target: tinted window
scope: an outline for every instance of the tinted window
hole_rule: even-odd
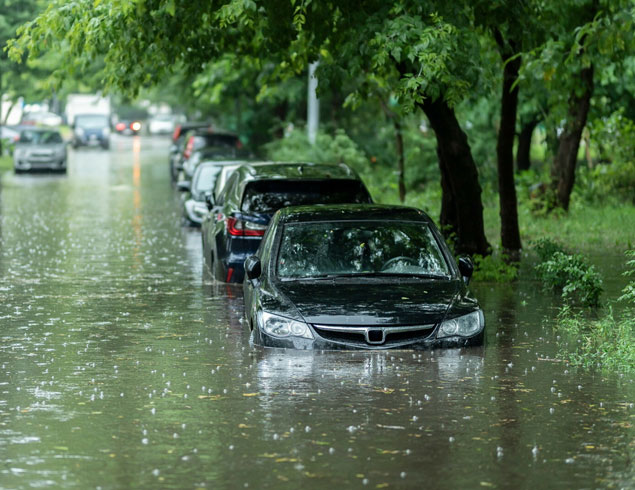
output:
[[[245,189],[241,206],[241,210],[246,213],[271,213],[283,207],[298,205],[325,204],[370,203],[370,197],[362,182],[355,180],[338,180],[332,179],[319,181],[267,180],[250,182]]]
[[[236,148],[240,146],[238,138],[234,135],[222,134],[206,134],[204,135],[197,135],[195,141],[195,149],[198,149],[207,147]]]
[[[23,144],[58,144],[63,142],[61,136],[58,132],[54,131],[34,131],[26,130],[21,132],[19,142]]]
[[[450,270],[435,238],[428,226],[424,223],[414,222],[384,221],[382,222],[342,222],[289,224],[284,227],[279,252],[277,266],[278,276],[282,278],[303,278],[328,275],[391,274],[449,276]]]

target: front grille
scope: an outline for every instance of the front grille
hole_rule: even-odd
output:
[[[360,326],[347,326],[315,325],[314,323],[313,327],[317,334],[325,340],[360,347],[370,347],[374,346],[391,347],[425,340],[430,337],[434,329],[435,325],[413,325],[405,326],[401,325],[393,326],[376,326],[372,327]]]

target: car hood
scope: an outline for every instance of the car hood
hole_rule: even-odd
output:
[[[278,290],[292,302],[307,323],[327,325],[410,325],[439,323],[461,290],[460,280],[435,280],[379,281],[338,281],[312,282],[298,281],[282,282],[277,285]]]

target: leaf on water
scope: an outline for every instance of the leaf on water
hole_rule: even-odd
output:
[[[363,474],[359,473],[355,475],[356,477],[357,478],[362,479],[366,476]]]
[[[92,411],[91,414],[94,415],[100,415],[104,412],[98,411]]]
[[[405,427],[401,426],[391,425],[387,425],[377,424],[378,429],[379,428],[390,429],[401,430],[405,430]]]
[[[244,429],[251,428],[251,427],[243,423],[239,424],[238,423],[238,428]]]
[[[486,481],[481,481],[480,484],[480,486],[485,487],[494,487],[494,484],[491,483]]]
[[[376,488],[385,488],[389,487],[389,484],[387,483],[381,483],[376,485]]]
[[[298,461],[297,458],[293,458],[283,457],[282,458],[278,458],[274,460],[276,463],[291,462],[296,462]]]
[[[383,450],[378,448],[377,450],[378,454],[383,454],[381,455],[390,454],[398,454],[401,452],[398,450]]]
[[[269,458],[275,458],[279,456],[278,453],[265,453],[261,455],[260,456],[260,457]]]
[[[381,389],[377,389],[373,390],[373,391],[386,394],[392,394],[395,390],[391,388],[385,388]]]
[[[253,393],[243,393],[243,396],[248,397],[258,396],[260,394],[257,392]]]
[[[54,446],[54,449],[62,451],[68,451],[68,447],[64,446]]]
[[[331,444],[329,442],[321,441],[310,441],[314,444],[322,446],[327,446]]]
[[[198,398],[201,399],[217,400],[221,398],[221,395],[217,395],[199,395]]]

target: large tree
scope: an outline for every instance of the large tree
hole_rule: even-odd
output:
[[[481,196],[478,174],[465,134],[454,112],[454,106],[478,80],[478,42],[469,28],[470,14],[465,4],[450,6],[441,1],[424,6],[419,2],[403,0],[392,4],[383,1],[349,2],[336,6],[331,3],[313,2],[298,4],[292,0],[230,1],[221,5],[170,0],[149,0],[134,2],[95,2],[91,0],[53,1],[46,11],[21,31],[19,39],[12,47],[12,55],[19,58],[26,50],[33,56],[60,43],[65,43],[74,59],[88,60],[103,55],[106,65],[103,75],[104,85],[131,92],[169,76],[176,62],[191,72],[201,72],[211,62],[228,53],[233,53],[238,63],[242,54],[276,65],[269,78],[277,80],[289,73],[303,73],[308,62],[321,57],[320,79],[323,90],[331,86],[339,86],[342,79],[364,75],[399,76],[399,102],[406,109],[421,108],[428,117],[438,139],[438,152],[444,193],[442,223],[453,226],[458,236],[458,250],[486,254],[489,248],[484,232]],[[362,85],[354,94],[367,96]]]

